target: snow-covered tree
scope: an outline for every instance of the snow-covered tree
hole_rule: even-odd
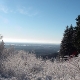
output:
[[[1,54],[4,48],[4,41],[2,39],[3,37],[0,33],[0,41],[1,39],[0,44],[0,54]]]

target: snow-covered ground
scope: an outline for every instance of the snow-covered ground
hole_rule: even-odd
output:
[[[2,55],[1,57],[2,59],[0,61],[0,80],[80,80],[80,56],[76,58],[73,58],[67,61],[59,62],[55,60],[56,61],[52,62],[49,60],[47,60],[45,61],[40,58],[38,58],[34,57],[37,55],[30,53],[20,50],[21,51],[15,51],[11,49],[7,49],[9,50],[4,50]]]

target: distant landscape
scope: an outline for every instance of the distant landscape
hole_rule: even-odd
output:
[[[5,43],[5,48],[9,48],[12,47],[16,50],[23,50],[30,53],[32,52],[32,53],[36,54],[36,57],[40,57],[41,56],[43,58],[49,57],[48,58],[54,57],[52,58],[57,57],[59,49],[60,49],[60,44],[44,44],[36,43],[38,44],[34,43]]]
[[[0,80],[80,80],[80,0],[0,0]]]

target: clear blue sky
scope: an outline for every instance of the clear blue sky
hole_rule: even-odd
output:
[[[67,25],[69,25],[69,27],[72,23],[74,27],[76,24],[75,18],[80,14],[80,0],[0,0],[0,35],[1,33],[4,37],[3,40],[8,42],[10,41],[11,42],[32,42],[49,43],[61,43],[61,41],[63,37],[64,30],[65,30]]]

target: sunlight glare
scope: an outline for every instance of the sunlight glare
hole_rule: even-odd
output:
[[[3,38],[4,42],[11,42],[24,43],[44,43],[55,44],[59,44],[61,42],[59,41],[47,41],[35,40],[23,39],[17,39],[7,38]]]

